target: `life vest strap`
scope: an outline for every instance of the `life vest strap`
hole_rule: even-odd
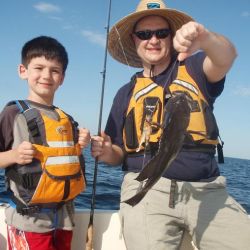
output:
[[[223,144],[218,143],[217,146],[218,159],[218,163],[223,164],[224,162],[223,146]]]
[[[138,152],[131,152],[129,153],[129,157],[137,157],[141,155],[145,155],[143,154],[154,156],[157,151],[158,151],[159,143],[155,143],[151,142],[152,143],[149,143],[146,149],[141,150]]]
[[[171,179],[170,193],[169,198],[169,207],[174,209],[175,207],[175,195],[177,187],[177,181],[173,179]]]
[[[44,168],[44,172],[52,179],[57,180],[68,181],[72,179],[77,179],[81,177],[82,176],[82,172],[81,170],[78,172],[74,174],[70,175],[57,176],[55,175],[50,174],[46,168]]]
[[[216,150],[216,146],[215,145],[205,144],[198,144],[200,145],[192,144],[194,145],[190,144],[184,144],[182,148],[182,151],[200,152],[208,153],[212,153],[215,154]]]
[[[12,168],[11,168],[6,171],[6,176],[13,181],[19,185],[23,186],[26,189],[34,189],[37,185],[39,181],[41,176],[41,172],[34,173],[30,173],[22,174],[22,175]]]
[[[224,163],[223,145],[223,144],[218,143],[217,145],[202,144],[196,145],[195,144],[193,145],[184,144],[182,148],[182,151],[200,152],[215,154],[217,148],[218,159],[218,163],[222,164],[223,163]]]
[[[34,108],[30,107],[29,103],[27,101],[23,100],[16,100],[8,103],[7,106],[9,106],[15,104],[18,108],[21,114],[25,117],[27,124],[29,132],[33,141],[33,143],[40,144],[42,144],[42,140],[41,135],[37,122],[37,117],[41,116],[40,115],[40,113]]]
[[[40,205],[41,204],[35,205],[27,205],[22,202],[12,194],[10,198],[11,200],[14,204],[17,212],[22,215],[33,215],[39,213],[47,213],[53,211],[55,212],[62,207],[65,203],[66,202],[55,203],[57,204],[52,204],[48,206]]]

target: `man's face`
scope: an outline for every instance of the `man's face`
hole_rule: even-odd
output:
[[[164,38],[157,38],[155,33],[150,39],[146,40],[142,40],[133,33],[133,37],[138,55],[142,60],[144,67],[148,65],[162,65],[168,62],[171,55],[171,51],[172,41],[171,34]],[[140,20],[137,24],[135,28],[134,32],[149,30],[150,31],[154,31],[164,29],[169,29],[169,26],[167,22],[164,18],[157,16],[149,16]]]

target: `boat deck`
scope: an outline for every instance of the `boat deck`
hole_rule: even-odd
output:
[[[117,210],[95,210],[94,223],[94,250],[126,250],[125,244],[121,234],[120,225],[119,215]],[[74,229],[73,239],[72,244],[72,250],[85,250],[85,244],[87,228],[89,220],[89,210],[77,210],[75,219],[76,225]],[[4,208],[0,206],[0,250],[7,250],[6,231],[6,225],[4,221]],[[194,249],[190,243],[191,239],[189,235],[185,235],[182,245],[181,250],[192,250]]]

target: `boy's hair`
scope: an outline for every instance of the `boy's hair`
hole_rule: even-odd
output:
[[[58,62],[62,64],[63,69],[63,73],[65,73],[68,63],[68,57],[67,52],[63,45],[60,43],[55,39],[51,37],[45,36],[39,36],[25,43],[22,49],[21,56],[22,63],[26,68],[30,62],[32,58],[44,56],[45,58],[49,60],[56,59]]]

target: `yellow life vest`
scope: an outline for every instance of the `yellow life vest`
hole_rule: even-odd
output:
[[[123,137],[125,148],[127,152],[135,152],[144,149],[146,141],[149,143],[157,143],[161,135],[161,129],[158,125],[162,124],[163,117],[164,95],[164,91],[162,87],[155,83],[149,78],[136,78],[136,80],[131,98],[128,106],[126,118],[124,127],[123,132]],[[151,131],[147,131],[148,128]]]
[[[219,133],[215,118],[209,105],[198,86],[192,78],[188,73],[186,69],[185,65],[179,65],[178,70],[177,76],[176,78],[169,87],[169,92],[173,95],[177,92],[185,92],[191,98],[192,108],[189,125],[187,131],[189,135],[189,139],[196,144],[200,144],[217,145],[219,141],[218,140]]]
[[[25,116],[27,123],[31,139],[36,150],[32,163],[29,165],[17,165],[10,168],[6,175],[16,183],[19,191],[20,196],[28,206],[39,205],[43,207],[52,207],[69,200],[72,200],[84,190],[86,186],[84,174],[84,161],[81,148],[77,141],[75,134],[77,130],[71,117],[56,107],[56,111],[60,117],[58,121],[51,118],[34,108],[27,107],[20,112]],[[19,106],[25,106],[25,101],[17,101]]]
[[[148,109],[146,107],[154,106],[151,124],[162,124],[163,118],[164,97],[165,96],[163,87],[160,86],[155,83],[149,78],[137,78],[131,98],[128,106],[123,133],[123,137],[125,149],[128,152],[136,152],[143,138],[143,134],[145,127],[146,114]],[[198,86],[187,71],[185,65],[180,65],[178,68],[177,78],[169,85],[169,91],[172,96],[177,92],[184,92],[191,98],[192,108],[189,125],[187,129],[187,139],[185,143],[199,147],[201,145],[209,146],[216,145],[219,143],[218,139],[219,133],[215,118],[211,109],[207,101],[200,90]],[[151,129],[151,133],[149,137],[149,143],[158,143],[162,130],[159,126],[156,126]],[[143,145],[140,150],[144,149]],[[151,98],[151,106],[149,103]]]

